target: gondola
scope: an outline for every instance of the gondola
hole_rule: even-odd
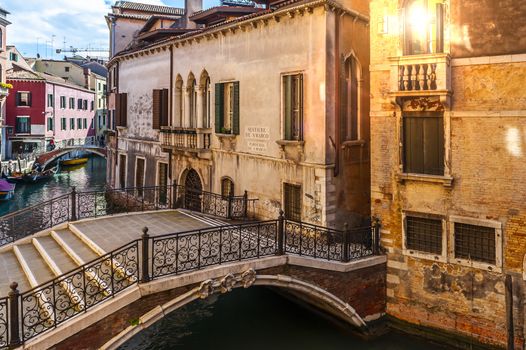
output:
[[[15,189],[16,185],[12,183],[10,183],[6,180],[4,179],[0,179],[0,201],[6,201],[12,199],[14,196]]]
[[[35,183],[51,179],[55,174],[59,172],[59,165],[47,170],[39,172],[36,171],[23,175],[22,180],[26,183]]]

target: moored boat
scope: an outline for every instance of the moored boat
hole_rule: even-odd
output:
[[[77,165],[84,164],[88,162],[88,158],[84,157],[77,157],[79,158],[74,158],[63,160],[60,161],[61,164],[65,166],[72,166]]]
[[[0,179],[0,201],[6,201],[11,199],[14,197],[14,193],[16,185],[12,183],[10,183],[6,180],[4,179]]]

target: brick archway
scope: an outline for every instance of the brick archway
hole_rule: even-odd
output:
[[[331,314],[363,332],[367,332],[367,324],[352,306],[333,294],[318,286],[296,278],[284,275],[258,275],[254,269],[250,269],[236,275],[231,273],[221,278],[205,280],[194,288],[153,309],[139,317],[139,324],[129,326],[104,344],[100,349],[108,350],[118,348],[134,336],[157,322],[172,312],[198,299],[205,299],[212,295],[227,293],[236,288],[248,288],[252,286],[263,286],[279,288],[299,296],[303,300]]]

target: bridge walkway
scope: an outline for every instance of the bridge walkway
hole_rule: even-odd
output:
[[[150,236],[201,229],[224,225],[225,222],[197,213],[192,213],[181,210],[171,210],[167,211],[127,214],[86,220],[65,224],[58,229],[45,231],[34,236],[29,237],[0,248],[0,297],[8,295],[10,282],[16,281],[19,285],[18,289],[23,292],[49,281],[134,240],[141,237],[143,227],[148,226]]]

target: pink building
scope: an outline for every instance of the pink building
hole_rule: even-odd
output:
[[[58,147],[75,144],[87,144],[92,143],[95,135],[94,125],[95,105],[94,107],[95,93],[82,87],[67,82],[61,78],[47,74],[35,72],[22,67],[13,62],[13,67],[8,73],[7,81],[13,85],[6,102],[7,148],[8,157],[14,158],[51,149],[54,145]]]

